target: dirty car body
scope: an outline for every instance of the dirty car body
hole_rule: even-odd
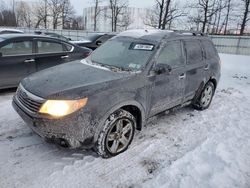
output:
[[[93,147],[100,142],[98,140],[103,131],[104,127],[108,122],[112,121],[115,112],[120,109],[127,111],[135,120],[135,129],[140,130],[150,117],[169,109],[190,104],[194,104],[199,97],[207,84],[212,82],[215,90],[220,78],[220,61],[217,53],[207,36],[195,34],[187,34],[169,31],[151,31],[137,30],[122,33],[107,42],[95,51],[85,60],[77,61],[45,70],[25,78],[21,83],[13,100],[13,106],[20,115],[36,133],[45,138],[55,140],[64,143],[72,147]],[[60,118],[38,112],[47,100],[78,100],[80,99],[87,99],[86,105],[73,113]],[[175,50],[179,50],[179,55],[168,55],[170,50],[172,54]],[[200,55],[193,46],[199,47]],[[211,54],[205,45],[210,45]],[[123,48],[123,53],[114,50]],[[176,49],[168,48],[176,45]],[[111,50],[113,55],[108,54]],[[204,109],[208,107],[211,101],[209,103]],[[165,60],[169,63],[164,64]]]

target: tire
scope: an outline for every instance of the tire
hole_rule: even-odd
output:
[[[201,92],[199,96],[195,102],[194,101],[193,107],[198,110],[204,110],[208,109],[212,101],[214,94],[215,90],[215,86],[214,85],[210,80],[205,86]]]
[[[127,150],[133,139],[135,131],[136,123],[136,119],[132,114],[127,111],[120,109],[119,109],[108,117],[108,118],[105,122],[102,130],[98,137],[98,140],[96,145],[94,149],[98,154],[99,155],[104,158],[109,158],[118,155],[123,152]]]

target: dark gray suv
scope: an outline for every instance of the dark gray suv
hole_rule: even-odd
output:
[[[82,147],[94,148],[101,157],[111,157],[125,151],[133,140],[135,130],[141,130],[149,118],[159,113],[176,107],[180,107],[191,104],[195,108],[199,110],[207,109],[211,102],[220,77],[220,60],[217,52],[210,39],[202,34],[186,32],[182,32],[151,30],[130,30],[122,33],[108,41],[95,51],[86,59],[54,67],[29,76],[22,81],[13,100],[13,106],[28,125],[38,134],[42,137],[73,148]]]

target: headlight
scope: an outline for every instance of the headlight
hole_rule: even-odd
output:
[[[85,99],[75,100],[48,100],[44,103],[39,111],[39,112],[44,114],[48,114],[52,116],[58,117],[62,117],[70,114],[78,110],[83,107],[87,104],[88,98],[83,98]]]

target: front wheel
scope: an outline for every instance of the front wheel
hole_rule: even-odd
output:
[[[99,135],[97,143],[95,149],[99,155],[105,158],[107,158],[115,156],[127,150],[133,139],[136,125],[136,120],[134,116],[130,113],[127,111],[120,109],[109,116],[109,117],[105,122],[102,132]]]
[[[209,108],[210,105],[212,101],[214,95],[215,89],[214,85],[210,80],[205,86],[197,100],[198,101],[195,101],[194,105],[193,105],[195,109],[200,110],[204,110],[208,108]]]

